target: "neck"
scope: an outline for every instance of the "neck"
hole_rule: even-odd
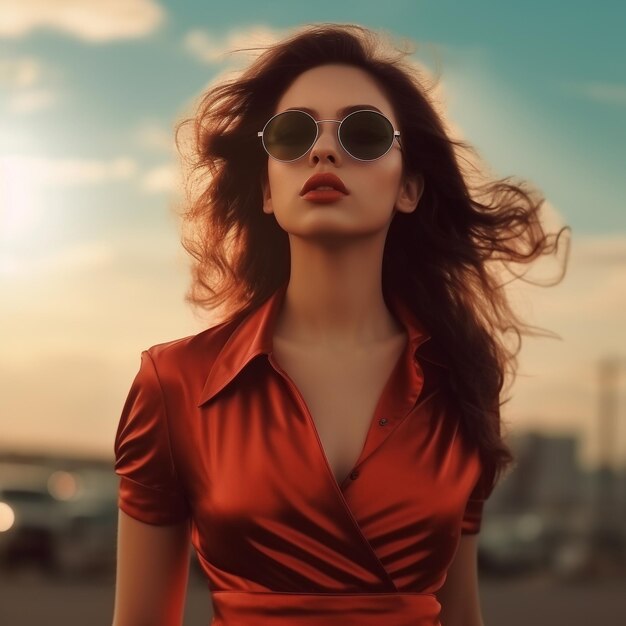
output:
[[[371,242],[331,251],[312,246],[299,240],[299,244],[291,247],[291,274],[275,329],[275,335],[282,340],[313,348],[360,348],[380,344],[396,338],[405,331],[388,309],[382,294],[382,250],[377,254],[372,253]]]

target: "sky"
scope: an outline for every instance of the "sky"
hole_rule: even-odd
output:
[[[143,0],[0,0],[0,446],[113,456],[114,432],[142,351],[152,345],[201,332],[211,321],[197,316],[183,300],[190,279],[171,205],[179,196],[180,165],[173,141],[173,124],[192,114],[194,104],[210,84],[253,61],[252,53],[228,54],[236,48],[269,45],[307,23],[353,23],[381,31],[413,46],[412,61],[440,75],[439,94],[448,124],[478,150],[494,174],[527,180],[546,197],[546,224],[571,227],[570,249],[535,264],[528,276],[545,284],[559,279],[562,262],[567,261],[566,275],[556,286],[511,285],[510,294],[524,320],[559,337],[524,337],[517,378],[502,413],[512,431],[533,430],[581,437],[581,463],[593,463],[598,454],[599,362],[606,357],[618,359],[621,368],[616,384],[619,401],[618,454],[626,459],[626,107],[626,7],[617,1],[588,4],[567,2],[421,1],[287,3],[239,1],[215,8],[214,3]]]

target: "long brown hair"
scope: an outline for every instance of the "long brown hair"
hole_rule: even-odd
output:
[[[193,117],[180,121],[176,127],[176,142],[180,152],[179,130],[192,124],[191,152],[185,157],[190,169],[182,216],[182,245],[192,257],[192,283],[184,301],[207,310],[226,304],[227,323],[257,307],[290,277],[289,237],[272,216],[262,212],[262,182],[267,182],[267,156],[256,133],[273,114],[278,99],[299,74],[318,65],[342,62],[370,72],[392,104],[402,137],[404,175],[423,174],[425,187],[416,212],[396,213],[388,231],[382,266],[383,293],[399,292],[432,335],[449,369],[448,392],[460,416],[462,430],[479,448],[488,478],[484,495],[489,494],[514,457],[501,427],[500,398],[508,365],[513,383],[522,334],[536,334],[516,316],[506,296],[496,264],[528,263],[555,250],[564,226],[555,236],[545,232],[539,213],[545,200],[525,183],[508,178],[471,183],[472,167],[479,155],[469,143],[450,138],[434,103],[422,72],[403,58],[410,53],[396,48],[384,50],[381,36],[361,26],[323,23],[303,28],[275,44],[261,48],[265,51],[238,77],[218,83],[204,94]],[[513,333],[519,340],[516,352],[505,344],[505,333]]]

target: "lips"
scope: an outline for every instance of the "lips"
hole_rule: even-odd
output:
[[[302,188],[300,195],[303,196],[309,191],[317,189],[319,187],[331,187],[336,190],[348,195],[349,193],[342,181],[339,177],[331,173],[320,173],[312,176],[308,179]]]

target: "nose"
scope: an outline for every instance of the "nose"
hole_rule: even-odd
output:
[[[335,163],[339,163],[342,158],[342,149],[338,137],[338,131],[339,123],[334,121],[326,121],[318,122],[318,136],[314,144],[309,153],[309,162],[314,164],[321,160],[328,159]]]

